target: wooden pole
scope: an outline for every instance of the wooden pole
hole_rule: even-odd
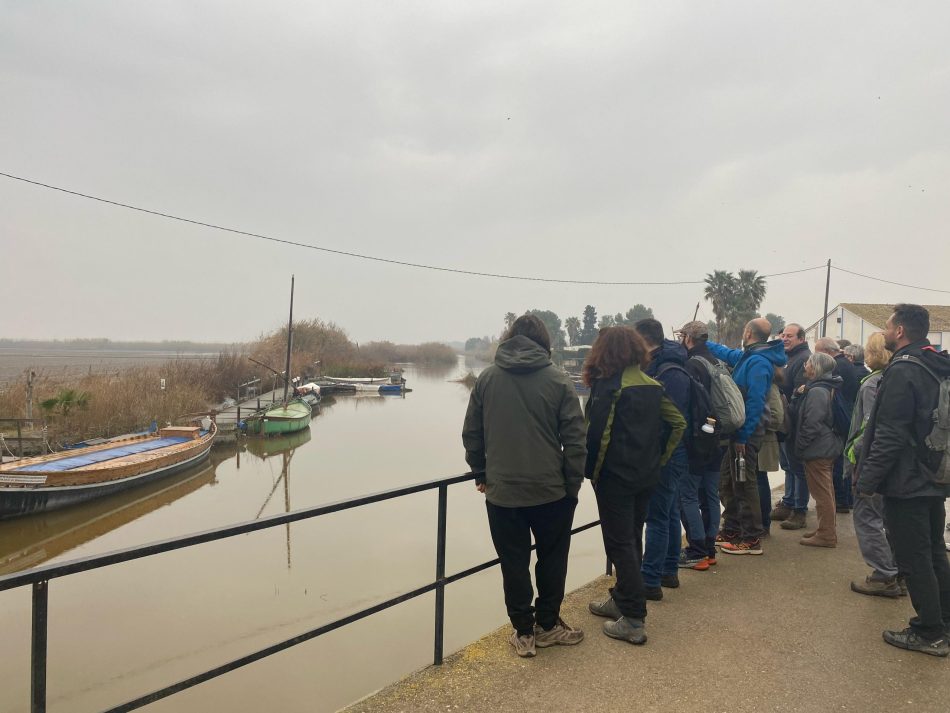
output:
[[[831,259],[828,259],[827,264],[826,286],[824,302],[824,310],[821,325],[821,338],[826,336],[828,309],[830,282]]]
[[[283,403],[287,404],[290,378],[292,339],[293,300],[294,292],[294,277],[292,274],[290,302],[290,310],[288,326],[288,339],[286,361],[286,368],[284,382],[284,388]]]

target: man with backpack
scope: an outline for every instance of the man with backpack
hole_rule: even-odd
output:
[[[681,530],[679,504],[679,487],[688,470],[688,455],[685,443],[681,442],[661,470],[660,480],[650,497],[647,514],[643,558],[641,568],[647,600],[661,600],[663,596],[662,587],[679,588],[678,571],[681,546]],[[687,355],[684,347],[675,341],[664,339],[662,324],[654,319],[644,319],[635,324],[636,331],[641,335],[650,351],[651,361],[644,373],[663,384],[665,394],[687,419],[687,441],[694,424],[690,423],[690,401],[692,380],[685,368]],[[664,433],[664,443],[668,434]]]
[[[928,342],[929,312],[919,305],[897,304],[884,329],[885,344],[894,354],[884,373],[865,433],[857,475],[857,497],[869,497],[878,492],[884,496],[885,523],[894,550],[899,571],[903,573],[916,614],[903,631],[883,631],[884,641],[896,647],[943,657],[950,655],[950,568],[943,538],[946,518],[945,500],[950,494],[950,360],[946,352],[937,352]]]
[[[743,334],[743,349],[733,349],[711,342],[707,342],[710,353],[733,368],[732,376],[744,396],[745,420],[741,428],[729,438],[729,445],[722,459],[720,474],[720,494],[724,509],[722,526],[716,539],[723,553],[738,555],[762,555],[761,538],[764,533],[757,483],[757,453],[768,420],[767,399],[776,366],[781,367],[787,363],[782,340],[769,341],[772,326],[765,318],[757,318],[746,324]]]
[[[860,379],[857,371],[852,363],[843,352],[838,341],[827,337],[822,337],[816,341],[815,352],[829,354],[835,361],[834,375],[841,377],[843,384],[839,392],[843,400],[843,409],[850,414],[853,409],[855,400],[860,386]],[[849,513],[852,506],[852,484],[844,476],[843,454],[835,460],[833,467],[833,479],[836,507],[836,511],[840,513]]]

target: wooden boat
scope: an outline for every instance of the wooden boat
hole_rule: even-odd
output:
[[[286,368],[282,376],[274,372],[276,376],[280,376],[284,382],[284,390],[282,402],[259,412],[245,419],[245,432],[251,435],[264,436],[293,433],[309,427],[312,412],[311,405],[302,398],[289,398],[291,355],[293,336],[293,307],[294,277],[292,276],[286,359]]]
[[[25,458],[0,466],[0,519],[54,510],[126,490],[190,468],[207,458],[217,432],[217,426],[212,422],[207,430],[197,427],[170,427],[159,430],[157,434],[133,436],[123,441],[117,441],[30,458]]]

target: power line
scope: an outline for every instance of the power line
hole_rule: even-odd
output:
[[[651,281],[609,281],[564,279],[492,273],[437,266],[398,260],[329,248],[260,234],[175,215],[165,212],[132,205],[44,183],[8,173],[0,172],[0,176],[36,186],[103,203],[181,222],[261,240],[360,259],[401,266],[465,275],[511,280],[566,284],[614,286],[643,286],[705,284],[705,280]],[[764,275],[761,276],[767,278],[800,273],[826,268],[825,264],[813,267]]]
[[[836,270],[853,275],[872,280],[893,285],[905,287],[913,289],[950,294],[950,290],[925,287],[898,282],[868,275],[845,269],[832,264],[831,267]]]

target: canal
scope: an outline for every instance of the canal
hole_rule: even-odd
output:
[[[434,574],[437,495],[434,491],[52,581],[49,598],[49,710],[76,713],[101,710],[432,581]],[[259,517],[465,472],[460,432],[469,391],[454,381],[468,368],[461,362],[451,369],[405,368],[411,392],[403,397],[342,397],[326,402],[308,430],[295,438],[216,448],[210,465],[111,499],[48,515],[0,523],[0,573],[86,556]],[[334,711],[431,662],[434,597],[431,593],[147,707],[153,711],[308,712]],[[0,592],[0,711],[29,711],[30,590]],[[451,652],[506,621],[499,572],[497,567],[447,587],[445,649]],[[450,574],[493,557],[482,497],[467,483],[449,488],[447,570]],[[576,587],[600,574],[605,562],[598,529],[574,537],[568,589]],[[594,498],[584,489],[574,524],[596,520]]]

